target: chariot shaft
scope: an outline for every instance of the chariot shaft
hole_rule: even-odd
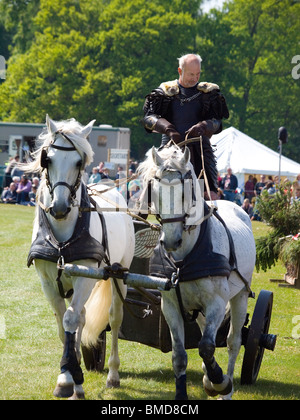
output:
[[[113,272],[109,277],[122,278],[125,284],[131,287],[143,287],[147,289],[156,289],[164,291],[168,290],[172,287],[169,279],[139,274],[131,273],[127,271],[118,273],[119,272]],[[90,278],[94,278],[99,280],[106,279],[108,272],[106,268],[93,268],[85,266],[72,264],[65,264],[63,268],[64,272],[66,276],[77,276]]]

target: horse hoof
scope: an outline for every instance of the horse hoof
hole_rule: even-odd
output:
[[[67,399],[70,400],[85,400],[85,396],[84,393],[82,393],[74,392],[72,396],[69,398]]]
[[[118,380],[107,380],[106,387],[109,388],[119,388],[120,386],[120,381]]]
[[[224,375],[224,379],[222,383],[220,384],[213,384],[214,389],[216,390],[218,394],[222,395],[226,395],[231,393],[232,389],[232,382],[230,378],[226,375]]]
[[[56,385],[56,387],[53,393],[54,396],[58,398],[67,398],[72,397],[73,393],[73,384],[69,384],[71,385],[63,385],[65,386],[60,385]]]
[[[203,380],[203,384],[204,390],[208,396],[213,397],[217,396],[218,394],[218,392],[214,389],[212,384],[211,382],[206,375],[204,375]]]
[[[83,389],[82,385],[76,385],[75,383],[74,387],[74,391],[73,395],[69,398],[67,399],[72,400],[84,400],[85,398],[84,390]]]

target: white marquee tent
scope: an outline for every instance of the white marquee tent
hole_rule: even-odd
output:
[[[217,159],[217,167],[221,176],[226,172],[229,166],[233,172],[237,177],[239,182],[239,187],[243,187],[245,174],[266,175],[278,175],[279,171],[279,153],[274,151],[233,127],[224,130],[220,133],[211,137],[211,144],[216,146],[215,155]],[[300,164],[292,160],[282,156],[281,161],[281,176],[287,177],[292,180],[300,173]]]

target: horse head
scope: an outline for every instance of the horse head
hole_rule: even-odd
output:
[[[46,120],[49,140],[42,149],[40,156],[40,166],[45,170],[46,184],[49,190],[51,203],[48,208],[51,214],[56,220],[65,219],[70,212],[72,207],[78,204],[77,192],[81,183],[81,177],[87,163],[91,160],[92,152],[87,145],[83,146],[87,142],[87,137],[90,133],[95,120],[90,122],[87,126],[82,127],[74,120],[69,120],[68,124],[56,123],[47,116]]]
[[[155,148],[152,148],[152,160],[157,169],[153,177],[152,190],[152,196],[158,219],[162,226],[161,242],[168,252],[175,251],[182,246],[182,236],[184,231],[190,229],[191,220],[195,220],[196,195],[199,195],[199,188],[190,159],[190,150],[186,147],[183,152],[175,145],[164,149],[158,153]]]

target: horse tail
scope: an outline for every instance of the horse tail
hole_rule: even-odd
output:
[[[91,347],[96,345],[99,336],[106,328],[109,322],[109,310],[112,302],[112,298],[111,281],[101,281],[97,282],[85,306],[86,312],[86,320],[85,325],[82,332],[82,336],[81,340],[83,345],[87,347]]]

